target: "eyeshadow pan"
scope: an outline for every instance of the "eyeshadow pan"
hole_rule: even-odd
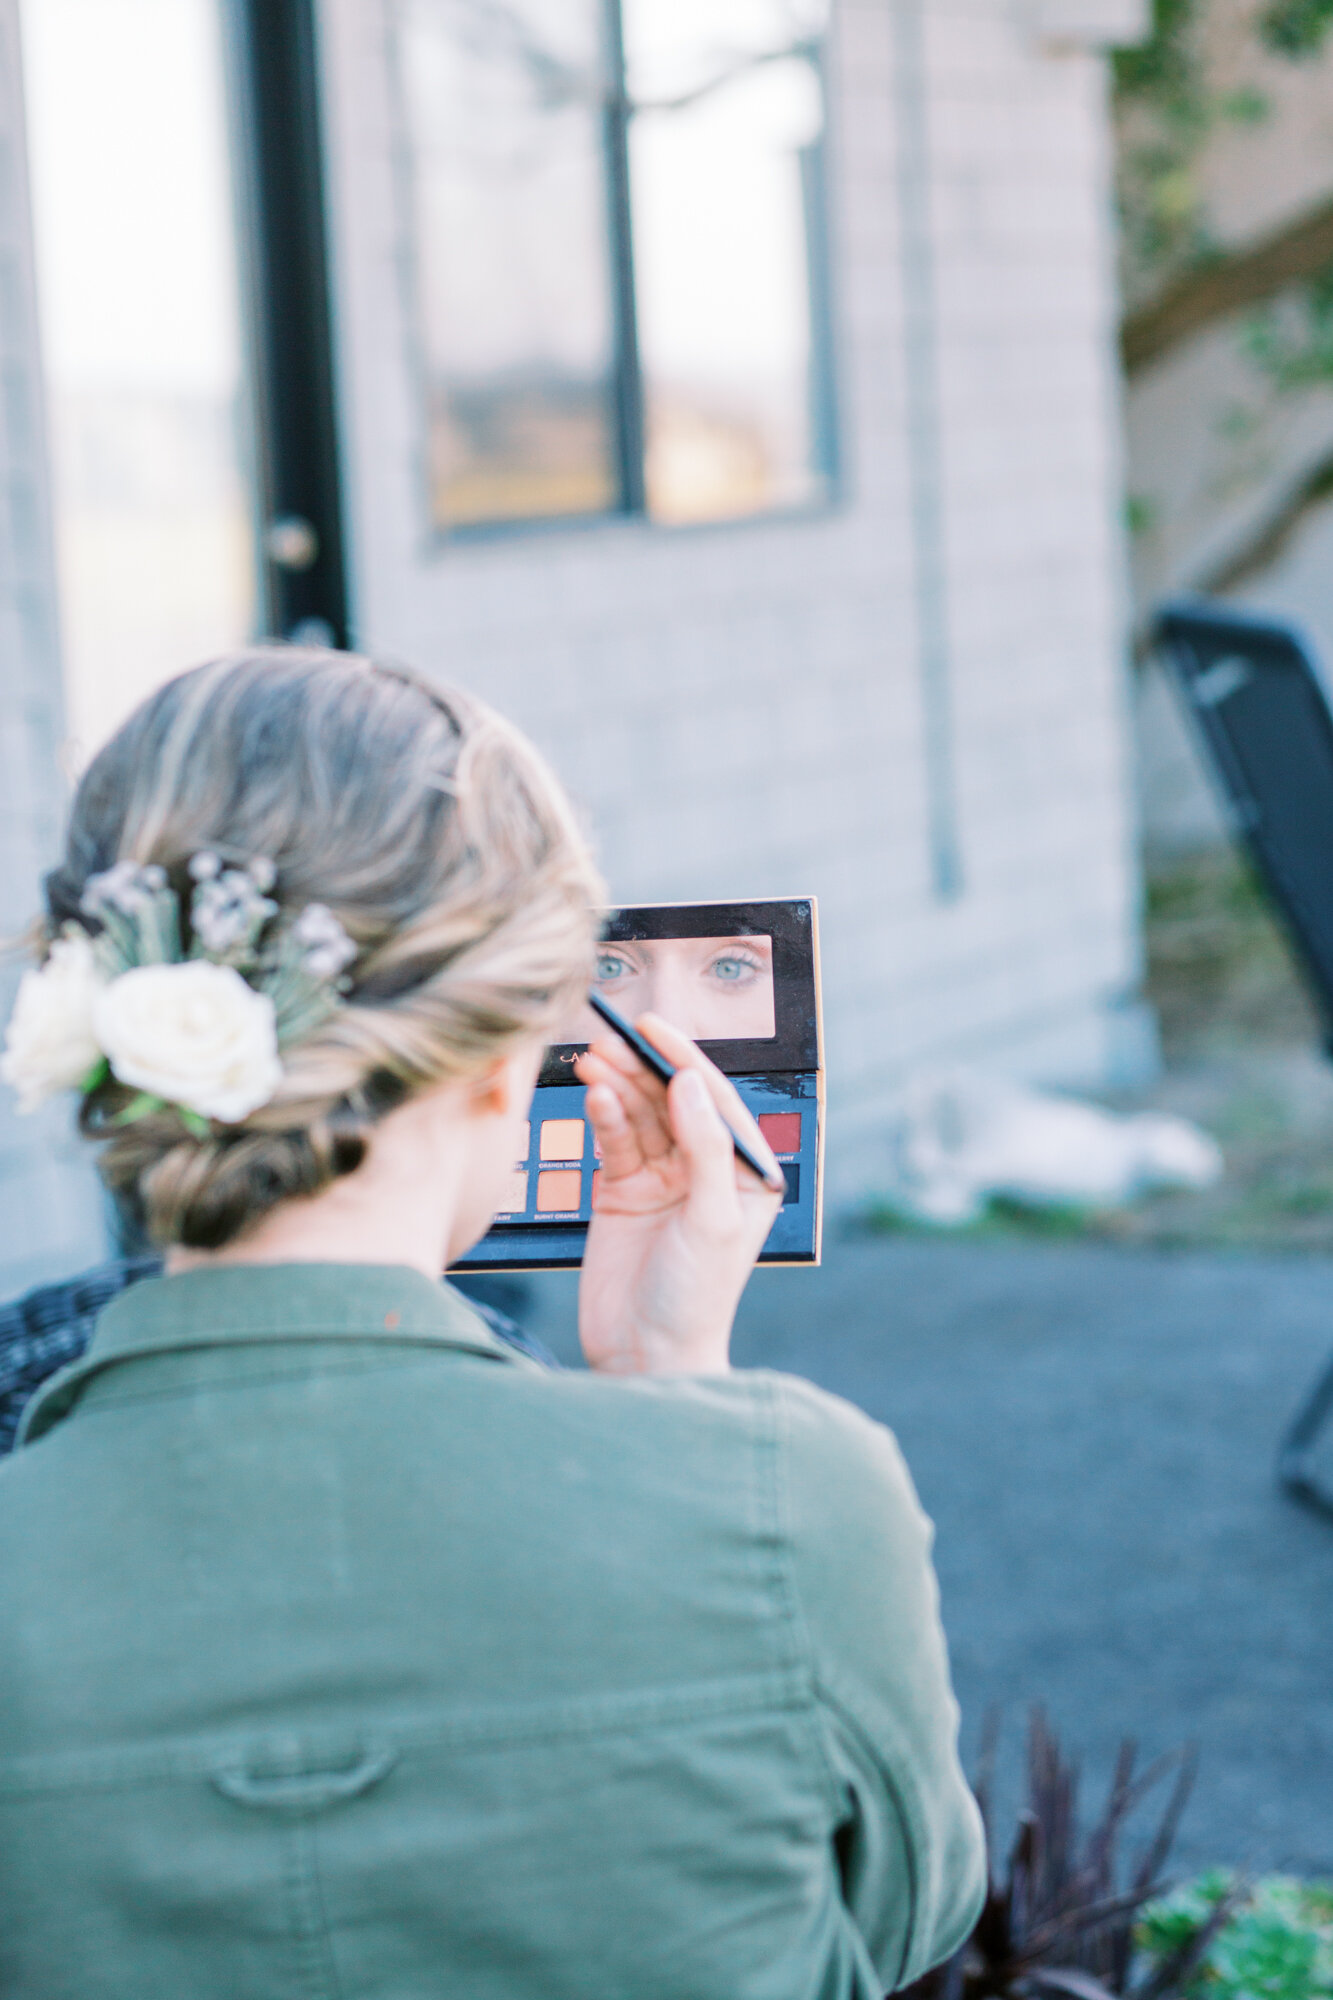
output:
[[[502,1201],[497,1212],[503,1215],[520,1215],[525,1212],[527,1204],[528,1175],[525,1169],[517,1169],[510,1174]]]
[[[757,1121],[762,1134],[775,1155],[795,1154],[801,1151],[801,1129],[802,1117],[800,1112],[760,1114]]]
[[[515,1162],[516,1167],[526,1167],[531,1144],[531,1121],[525,1121],[523,1128],[522,1140],[517,1160]]]
[[[582,1173],[578,1168],[541,1172],[539,1176],[536,1207],[539,1214],[574,1213],[580,1209],[582,1194]]]
[[[800,1166],[795,1164],[786,1164],[782,1169],[786,1185],[783,1201],[783,1207],[798,1203],[800,1195]]]
[[[542,1126],[539,1151],[541,1161],[581,1161],[583,1155],[585,1123],[581,1118],[568,1119],[547,1119]]]

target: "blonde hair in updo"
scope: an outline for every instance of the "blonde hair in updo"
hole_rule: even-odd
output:
[[[283,1199],[314,1194],[363,1162],[374,1122],[409,1096],[447,1080],[472,1077],[527,1038],[550,1035],[582,996],[590,976],[601,884],[560,785],[523,735],[479,701],[361,657],[319,649],[269,646],[224,658],[177,677],[142,704],[88,768],[74,802],[64,864],[46,880],[50,933],[75,920],[87,878],[123,860],[162,865],[178,893],[189,894],[188,860],[207,849],[236,864],[267,855],[278,870],[273,895],[289,917],[313,901],[328,905],[360,948],[345,1003],[304,1041],[283,1051],[284,1082],[273,1100],[240,1123],[195,1138],[170,1110],[116,1124],[134,1093],[111,1078],[83,1101],[82,1130],[102,1142],[101,1175],[157,1243],[216,1249],[242,1234]]]

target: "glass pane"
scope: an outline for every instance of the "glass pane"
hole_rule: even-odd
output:
[[[255,620],[255,563],[246,451],[236,248],[230,191],[218,0],[24,0],[21,9],[40,301],[51,426],[57,546],[70,729],[82,753],[92,750],[151,687],[196,660],[245,641]]]
[[[820,227],[818,204],[809,197],[824,117],[817,48],[828,10],[823,0],[623,0],[629,85],[634,106],[631,165],[635,268],[647,435],[646,475],[650,513],[668,522],[719,519],[809,503],[824,491],[828,448],[814,414],[822,407],[813,337],[809,227]]]
[[[586,514],[617,506],[619,485],[614,396],[614,336],[604,133],[605,73],[599,0],[402,0],[400,57],[413,164],[417,272],[427,377],[432,513],[439,526]]]

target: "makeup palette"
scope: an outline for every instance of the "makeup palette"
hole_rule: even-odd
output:
[[[597,964],[596,989],[626,1018],[653,1011],[682,1029],[730,1077],[782,1168],[787,1192],[759,1261],[770,1264],[817,1264],[821,1248],[824,1102],[816,904],[812,898],[741,903],[652,906],[616,911],[606,924]],[[605,1033],[588,1007],[546,1054],[523,1137],[522,1156],[514,1161],[501,1209],[488,1233],[457,1265],[460,1270],[532,1270],[578,1266],[596,1203],[600,1161],[573,1065],[593,1034]]]

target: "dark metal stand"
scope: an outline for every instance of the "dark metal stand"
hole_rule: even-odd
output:
[[[1234,837],[1249,855],[1272,898],[1325,1023],[1326,1046],[1333,1055],[1333,721],[1324,691],[1303,639],[1290,628],[1198,598],[1164,606],[1155,628],[1155,642],[1217,782]],[[1331,1359],[1292,1419],[1279,1448],[1277,1471],[1281,1487],[1292,1499],[1333,1521],[1333,1491],[1313,1471],[1313,1447],[1333,1420],[1333,1363]]]
[[[1307,1394],[1291,1422],[1279,1448],[1278,1474],[1281,1485],[1290,1497],[1333,1521],[1333,1489],[1321,1481],[1313,1470],[1311,1462],[1314,1445],[1333,1416],[1333,1358]]]

